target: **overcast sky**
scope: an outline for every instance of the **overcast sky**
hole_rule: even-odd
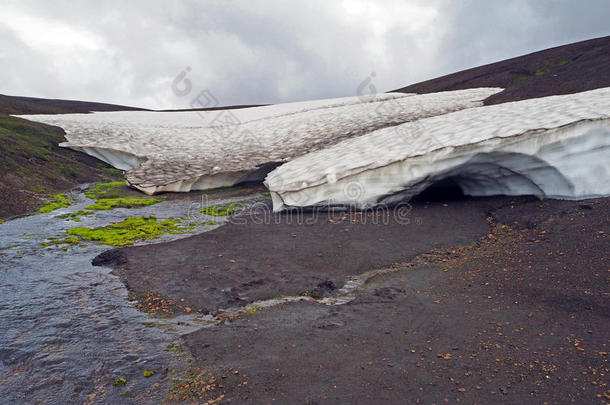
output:
[[[370,76],[377,91],[382,92],[448,73],[558,45],[610,34],[610,0],[422,0],[306,0],[131,1],[51,1],[3,0],[0,12],[0,94],[99,101],[152,108],[185,108],[200,91],[208,90],[220,105],[282,102],[355,95],[360,84]],[[185,80],[173,81],[183,71],[191,85],[190,92]]]

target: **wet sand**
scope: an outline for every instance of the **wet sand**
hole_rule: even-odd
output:
[[[378,233],[370,225],[339,225],[321,221],[303,233],[304,227],[285,224],[258,226],[252,224],[228,225],[209,233],[166,244],[122,249],[103,256],[123,265],[114,269],[131,289],[162,288],[174,298],[200,309],[227,294],[209,295],[210,288],[235,288],[252,299],[311,289],[327,276],[338,288],[346,274],[357,274],[371,267],[396,263],[392,272],[371,279],[357,291],[355,300],[343,305],[324,305],[316,301],[285,304],[226,318],[223,323],[185,335],[184,342],[195,358],[195,364],[215,377],[204,392],[192,396],[236,403],[503,403],[606,403],[610,399],[607,385],[610,326],[608,249],[610,198],[576,202],[514,198],[497,198],[414,204],[410,215],[421,218],[421,225],[387,225]],[[256,270],[267,257],[281,276],[251,274],[263,283],[256,287],[244,287],[242,279]],[[214,277],[205,274],[203,264],[215,269]],[[318,260],[318,249],[325,255]]]

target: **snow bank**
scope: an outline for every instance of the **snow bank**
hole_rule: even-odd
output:
[[[87,114],[44,115],[28,115],[24,118],[62,127],[66,132],[66,141],[60,145],[85,152],[127,172],[126,177],[128,183],[148,194],[166,191],[189,191],[234,185],[254,172],[259,172],[262,181],[267,171],[258,169],[270,163],[288,161],[295,157],[328,147],[349,138],[357,137],[378,129],[418,119],[482,105],[482,100],[502,90],[497,88],[482,88],[421,95],[394,93],[372,96],[310,101],[244,109],[197,112],[110,112]]]
[[[265,183],[271,192],[275,211],[288,207],[322,205],[349,205],[363,208],[382,203],[391,203],[412,197],[439,180],[451,178],[469,195],[477,196],[530,194],[556,198],[586,198],[610,195],[610,87],[571,95],[540,98],[463,110],[375,131],[357,138],[346,140],[322,150],[302,155],[268,173]]]

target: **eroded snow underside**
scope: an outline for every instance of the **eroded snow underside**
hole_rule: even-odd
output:
[[[296,158],[268,173],[265,183],[271,192],[275,210],[291,207],[319,205],[347,205],[365,208],[380,203],[392,203],[412,197],[439,180],[452,178],[467,195],[480,196],[497,195],[533,195],[561,198],[586,198],[610,195],[610,87],[571,95],[549,97],[468,109],[381,129]]]
[[[126,177],[129,184],[149,194],[166,191],[187,191],[229,186],[241,181],[261,166],[269,163],[289,161],[298,156],[329,147],[347,139],[358,137],[381,128],[482,105],[482,100],[502,90],[498,88],[481,88],[421,95],[394,93],[365,97],[357,97],[284,104],[246,109],[199,112],[108,112],[88,114],[30,115],[24,118],[62,127],[65,131],[67,141],[60,145],[82,151],[127,172]]]

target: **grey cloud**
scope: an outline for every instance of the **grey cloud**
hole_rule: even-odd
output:
[[[196,90],[210,89],[222,104],[272,103],[318,98],[355,95],[358,84],[374,71],[373,83],[380,92],[443,74],[556,45],[609,34],[605,18],[610,10],[610,3],[605,0],[544,2],[520,0],[501,2],[481,0],[459,1],[444,0],[367,2],[363,0],[294,2],[274,0],[262,1],[186,1],[182,2],[109,0],[104,2],[34,1],[8,1],[3,7],[4,18],[26,18],[27,27],[0,21],[1,93],[101,101],[155,108],[187,107],[192,96],[180,97],[171,92],[172,79],[187,66],[192,67],[189,76]],[[49,36],[73,34],[64,45]],[[42,40],[32,39],[33,32]]]

